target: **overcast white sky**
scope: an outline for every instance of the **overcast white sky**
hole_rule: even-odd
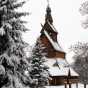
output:
[[[79,9],[81,5],[85,0],[50,0],[50,5],[52,12],[53,22],[54,20],[54,25],[56,29],[58,32],[58,41],[62,47],[66,52],[68,52],[68,48],[73,44],[77,42],[77,41],[88,42],[88,32],[87,28],[86,30],[81,27],[81,23],[83,19],[84,21],[84,17],[79,13]],[[24,6],[21,10],[27,11],[31,13],[28,17],[24,17],[28,22],[28,24],[26,25],[30,30],[30,31],[24,34],[23,35],[24,40],[30,44],[30,45],[34,44],[35,41],[40,34],[41,27],[40,23],[44,24],[46,10],[47,4],[47,0],[29,0]]]

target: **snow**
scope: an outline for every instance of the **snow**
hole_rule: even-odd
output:
[[[44,88],[65,88],[65,86],[63,85],[59,85],[61,86],[47,86]],[[80,83],[78,84],[78,88],[84,88],[84,85]],[[77,84],[73,84],[71,85],[72,87],[70,88],[77,88],[76,85]],[[68,88],[69,88],[68,84],[67,87]],[[87,87],[85,88],[88,88],[88,84]]]
[[[29,71],[25,70],[27,71],[24,71],[24,75],[28,77],[29,75]]]
[[[54,26],[50,24],[49,20],[48,23],[53,30],[58,33]]]
[[[69,67],[69,65],[66,60],[62,58],[47,58],[47,62],[45,63],[49,67],[49,72],[50,72],[51,76],[68,76],[68,73],[70,68],[71,73],[71,76],[78,76],[78,74],[71,67]],[[54,66],[54,64],[57,62],[58,63],[58,66]],[[58,66],[59,66],[59,67]]]
[[[0,75],[5,75],[5,68],[2,66],[4,65],[0,65]]]
[[[3,25],[0,29],[0,34],[1,36],[5,35],[5,31],[3,27]]]
[[[33,47],[28,45],[24,50],[26,52],[26,56],[29,57],[31,57],[32,53],[32,51]]]
[[[8,23],[4,23],[3,21],[3,26],[6,26],[8,29],[12,29],[12,26]]]
[[[60,68],[64,67],[68,67],[69,65],[67,61],[65,59],[61,58],[46,58],[47,60],[46,64],[50,67],[52,67],[56,62],[57,60],[59,67],[60,65]]]
[[[48,38],[55,50],[59,51],[64,52],[58,43],[52,40],[52,38],[48,35],[47,31],[44,30],[44,32],[47,38]]]
[[[44,88],[64,88],[64,86],[47,86]]]
[[[49,70],[50,74],[53,76],[68,76],[69,68],[65,67],[60,69],[57,67],[51,67]],[[70,67],[71,75],[72,76],[78,76],[78,74],[71,68]]]

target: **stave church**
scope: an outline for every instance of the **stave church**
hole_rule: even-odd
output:
[[[46,9],[45,20],[45,21],[44,25],[40,25],[42,26],[42,29],[41,29],[39,38],[42,44],[44,45],[45,49],[42,51],[46,53],[45,57],[47,58],[46,66],[47,64],[49,67],[49,69],[50,75],[52,79],[50,81],[49,79],[49,84],[52,85],[58,85],[63,84],[67,83],[65,84],[72,83],[78,83],[78,74],[71,68],[66,60],[66,53],[62,48],[59,43],[57,39],[58,33],[58,32],[54,26],[53,23],[53,19],[51,13],[51,9],[49,5],[49,3]]]

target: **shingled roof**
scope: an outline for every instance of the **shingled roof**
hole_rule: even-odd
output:
[[[52,23],[51,25],[49,21],[47,21],[48,24],[54,32],[58,33],[56,29],[53,25]]]
[[[59,46],[58,42],[53,41],[53,39],[51,38],[46,30],[44,30],[44,33],[50,42],[53,47],[56,51],[64,52],[60,45]]]
[[[46,63],[48,65],[49,68],[49,72],[50,72],[51,76],[68,76],[69,68],[71,72],[71,76],[78,76],[78,74],[69,66],[68,62],[65,59],[62,59],[62,58],[49,59],[47,58],[47,62]],[[53,66],[56,62],[57,61],[58,66]],[[59,66],[59,67],[58,67]]]

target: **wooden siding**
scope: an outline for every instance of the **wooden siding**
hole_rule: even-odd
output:
[[[40,41],[41,39],[42,44],[45,44],[43,45],[47,48],[44,48],[47,50],[43,50],[48,54],[45,55],[49,58],[63,58],[64,60],[65,56],[65,53],[60,51],[56,51],[53,47],[50,42],[44,34],[40,36]]]
[[[49,80],[49,85],[60,85],[67,84],[72,83],[70,84],[74,83],[78,83],[79,81],[78,76],[71,76],[70,80],[69,78],[68,80],[68,76],[55,76],[51,77],[52,79],[53,80]],[[69,79],[69,83],[68,81]]]
[[[55,54],[56,52],[55,58],[63,58],[64,60],[65,56],[65,53],[63,52],[56,51]]]

